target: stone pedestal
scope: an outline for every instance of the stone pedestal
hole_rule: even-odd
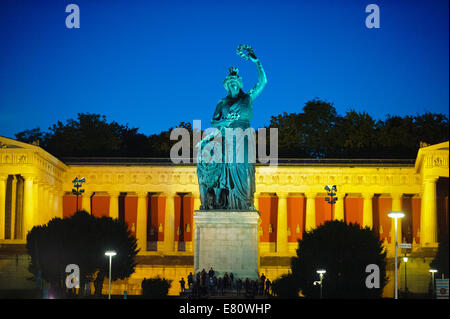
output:
[[[222,277],[227,272],[233,274],[236,281],[238,277],[245,281],[245,278],[256,279],[258,274],[259,259],[258,248],[258,227],[260,219],[258,211],[196,211],[194,216],[195,226],[195,232],[194,269],[195,273],[200,272],[204,269],[207,273],[212,266],[217,277]]]

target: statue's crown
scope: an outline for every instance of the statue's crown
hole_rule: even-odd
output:
[[[242,79],[238,74],[239,71],[237,67],[230,67],[228,70],[229,73],[225,78],[223,82],[226,90],[227,88],[227,84],[228,82],[233,80],[238,82],[241,88],[242,88]]]
[[[236,77],[240,76],[238,74],[239,71],[237,67],[231,67],[228,69],[229,75],[230,76],[238,76]]]

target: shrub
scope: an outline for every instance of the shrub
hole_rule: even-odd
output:
[[[144,279],[142,282],[142,295],[147,298],[162,298],[167,297],[171,284],[172,280],[164,279],[166,278],[160,278],[159,276],[155,278]]]
[[[294,281],[295,279],[292,274],[285,274],[280,277],[272,282],[272,293],[277,296],[275,297],[282,298],[298,298],[299,296],[299,289],[300,289],[298,285],[296,285]]]

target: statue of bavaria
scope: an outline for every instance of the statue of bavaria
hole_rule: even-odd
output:
[[[230,67],[227,75],[223,82],[228,94],[218,102],[211,121],[212,132],[204,137],[197,145],[197,170],[200,192],[201,205],[200,210],[225,210],[242,211],[255,210],[253,203],[255,188],[255,163],[256,153],[255,132],[250,126],[250,122],[253,116],[253,101],[261,93],[267,82],[266,76],[261,63],[250,46],[246,45],[240,45],[237,50],[237,55],[256,64],[258,75],[258,81],[254,87],[247,92],[242,91],[243,86],[242,79],[238,74],[238,68]]]

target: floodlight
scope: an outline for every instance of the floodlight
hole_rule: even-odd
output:
[[[390,211],[392,212],[388,213],[388,217],[393,218],[402,218],[406,215],[401,211]]]
[[[115,256],[117,253],[114,251],[106,251],[105,254],[107,256]]]

